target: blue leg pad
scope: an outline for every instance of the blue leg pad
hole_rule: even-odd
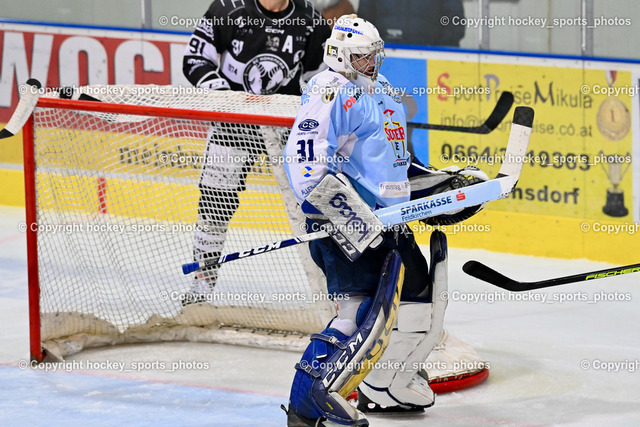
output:
[[[291,390],[289,412],[290,420],[295,415],[297,419],[312,425],[315,420],[325,419],[338,424],[353,426],[368,426],[367,419],[346,401],[348,394],[358,386],[385,350],[396,318],[404,276],[404,269],[399,254],[395,251],[391,251],[385,261],[376,295],[363,302],[356,315],[358,328],[353,335],[347,336],[341,332],[328,326],[322,333],[310,336],[312,341],[305,351],[300,362],[296,366],[296,372]]]

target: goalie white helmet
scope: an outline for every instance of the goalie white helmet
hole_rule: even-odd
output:
[[[336,20],[330,38],[325,42],[324,62],[333,70],[344,75],[358,85],[362,86],[375,87],[380,67],[385,57],[384,48],[384,43],[374,25],[354,14],[342,16]]]

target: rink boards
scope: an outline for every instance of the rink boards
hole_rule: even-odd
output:
[[[488,116],[502,91],[513,91],[517,104],[535,108],[536,115],[529,153],[531,159],[525,167],[517,190],[510,199],[490,204],[483,212],[469,221],[465,229],[450,230],[449,245],[552,257],[582,258],[619,263],[637,262],[634,256],[640,249],[637,236],[640,217],[640,148],[638,83],[640,79],[640,64],[636,61],[497,52],[430,50],[406,50],[389,48],[382,72],[392,83],[416,99],[416,111],[409,121],[464,126],[478,125]],[[140,52],[157,51],[168,65],[156,73],[135,73],[130,78],[137,83],[186,85],[180,71],[186,36],[178,34],[135,33],[116,30],[105,31],[83,28],[50,28],[46,26],[9,24],[2,25],[8,52],[28,52],[37,68],[17,67],[12,92],[0,110],[0,120],[6,121],[18,98],[17,85],[28,77],[24,70],[40,78],[45,75],[49,86],[85,84],[89,76],[100,76],[102,84],[125,83],[117,80],[111,70],[121,70],[123,76],[135,68],[115,53],[119,47],[135,40],[142,47]],[[414,153],[423,161],[439,167],[477,165],[491,175],[497,171],[500,150],[506,142],[509,126],[509,115],[493,133],[481,136],[419,130],[411,132]],[[23,204],[20,136],[7,141],[0,157],[0,203],[19,206]],[[85,71],[62,75],[58,64],[77,69],[77,60],[57,48],[66,40],[82,34],[82,43],[92,43],[104,47],[106,61],[99,61],[101,55],[91,54]],[[194,199],[197,193],[180,185],[169,187],[157,182],[140,183],[118,176],[104,182],[110,195],[137,189],[152,194],[173,191]],[[155,206],[145,208],[140,214],[152,218],[174,218],[183,215],[187,223],[193,219],[193,208],[177,213],[161,198]],[[150,159],[133,147],[119,154],[129,158]],[[86,198],[86,209],[100,209],[97,195]],[[50,38],[53,42],[51,51],[34,49]],[[242,197],[250,209],[254,197],[250,188]],[[241,227],[260,228],[260,221],[243,221]],[[112,211],[127,215],[123,206],[112,203]],[[429,230],[425,229],[418,241],[428,243]],[[272,194],[268,189],[258,191],[260,197]],[[66,81],[68,75],[75,75],[80,81]],[[237,214],[239,218],[246,215],[242,206]]]

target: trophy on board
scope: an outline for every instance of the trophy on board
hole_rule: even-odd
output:
[[[630,158],[630,152],[626,156],[612,155],[606,156],[602,150],[599,155],[602,160],[601,164],[612,186],[611,188],[607,189],[606,203],[602,211],[607,215],[614,217],[622,217],[628,215],[628,210],[624,205],[624,193],[620,186],[621,181],[631,166]],[[622,166],[627,162],[626,169]]]
[[[630,152],[625,157],[618,154],[606,155],[600,150],[601,163],[613,187],[607,189],[606,203],[603,209],[604,214],[614,217],[622,217],[628,215],[628,210],[624,205],[624,194],[620,186],[621,181],[631,165]],[[596,120],[599,131],[607,140],[615,143],[624,139],[628,134],[631,128],[631,116],[627,107],[622,101],[615,96],[608,96],[599,107],[596,116]],[[609,70],[606,74],[608,86],[613,87],[617,79],[617,70]],[[628,163],[627,168],[623,167],[624,162]]]

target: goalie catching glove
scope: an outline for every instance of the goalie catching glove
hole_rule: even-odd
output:
[[[485,172],[474,166],[468,166],[462,169],[456,166],[451,166],[444,169],[438,170],[432,167],[426,167],[418,163],[412,163],[409,169],[409,179],[411,187],[411,200],[413,200],[456,189],[465,187],[490,180],[489,176]],[[427,218],[421,221],[427,224],[435,226],[449,225],[464,221],[481,211],[485,204],[465,208],[445,214]]]

